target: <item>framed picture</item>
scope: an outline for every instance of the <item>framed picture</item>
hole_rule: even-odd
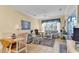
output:
[[[21,29],[23,30],[27,30],[31,29],[31,23],[30,22],[25,20],[21,20]]]

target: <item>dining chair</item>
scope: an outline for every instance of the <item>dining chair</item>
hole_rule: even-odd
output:
[[[2,40],[2,43],[4,48],[3,48],[5,53],[22,53],[27,52],[26,49],[26,43],[27,35],[25,34],[26,35],[22,34],[24,35],[18,35],[16,39],[6,38]]]

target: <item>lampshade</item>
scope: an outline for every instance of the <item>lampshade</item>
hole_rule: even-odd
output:
[[[19,30],[21,29],[21,26],[20,25],[16,25],[16,29]]]

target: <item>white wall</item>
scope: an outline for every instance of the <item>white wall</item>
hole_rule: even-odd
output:
[[[9,6],[0,6],[0,36],[5,33],[9,32],[9,33],[13,32],[17,32],[16,27],[18,25],[20,25],[21,21],[22,20],[26,20],[30,22],[31,22],[31,29],[39,29],[39,20],[36,19],[30,16],[26,15],[23,14],[10,8]],[[27,33],[29,31],[28,29]]]

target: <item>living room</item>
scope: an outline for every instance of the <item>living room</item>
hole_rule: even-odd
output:
[[[61,53],[74,52],[78,52],[74,49],[76,48],[71,46],[73,45],[74,47],[74,40],[72,43],[72,40],[65,40],[69,37],[67,37],[67,33],[68,27],[70,24],[70,22],[68,26],[67,24],[68,24],[67,21],[68,17],[73,13],[74,15],[78,14],[78,10],[76,10],[76,6],[77,7],[79,6],[71,5],[48,5],[50,6],[46,5],[44,6],[36,5],[37,6],[31,5],[22,5],[24,6],[19,5],[12,6],[12,5],[10,6],[0,6],[0,33],[1,31],[0,36],[1,41],[0,39],[1,45],[0,43],[1,48],[0,51],[3,53],[14,52],[19,53],[19,52],[24,53],[22,52],[31,53],[47,53],[45,52],[50,53]],[[20,51],[19,48],[22,47],[22,48]],[[77,25],[79,24],[75,25],[75,26],[79,26]],[[22,38],[23,40],[23,41],[21,40]],[[13,45],[15,46],[12,46]],[[25,46],[22,46],[23,45]],[[23,51],[24,50],[26,51]]]

